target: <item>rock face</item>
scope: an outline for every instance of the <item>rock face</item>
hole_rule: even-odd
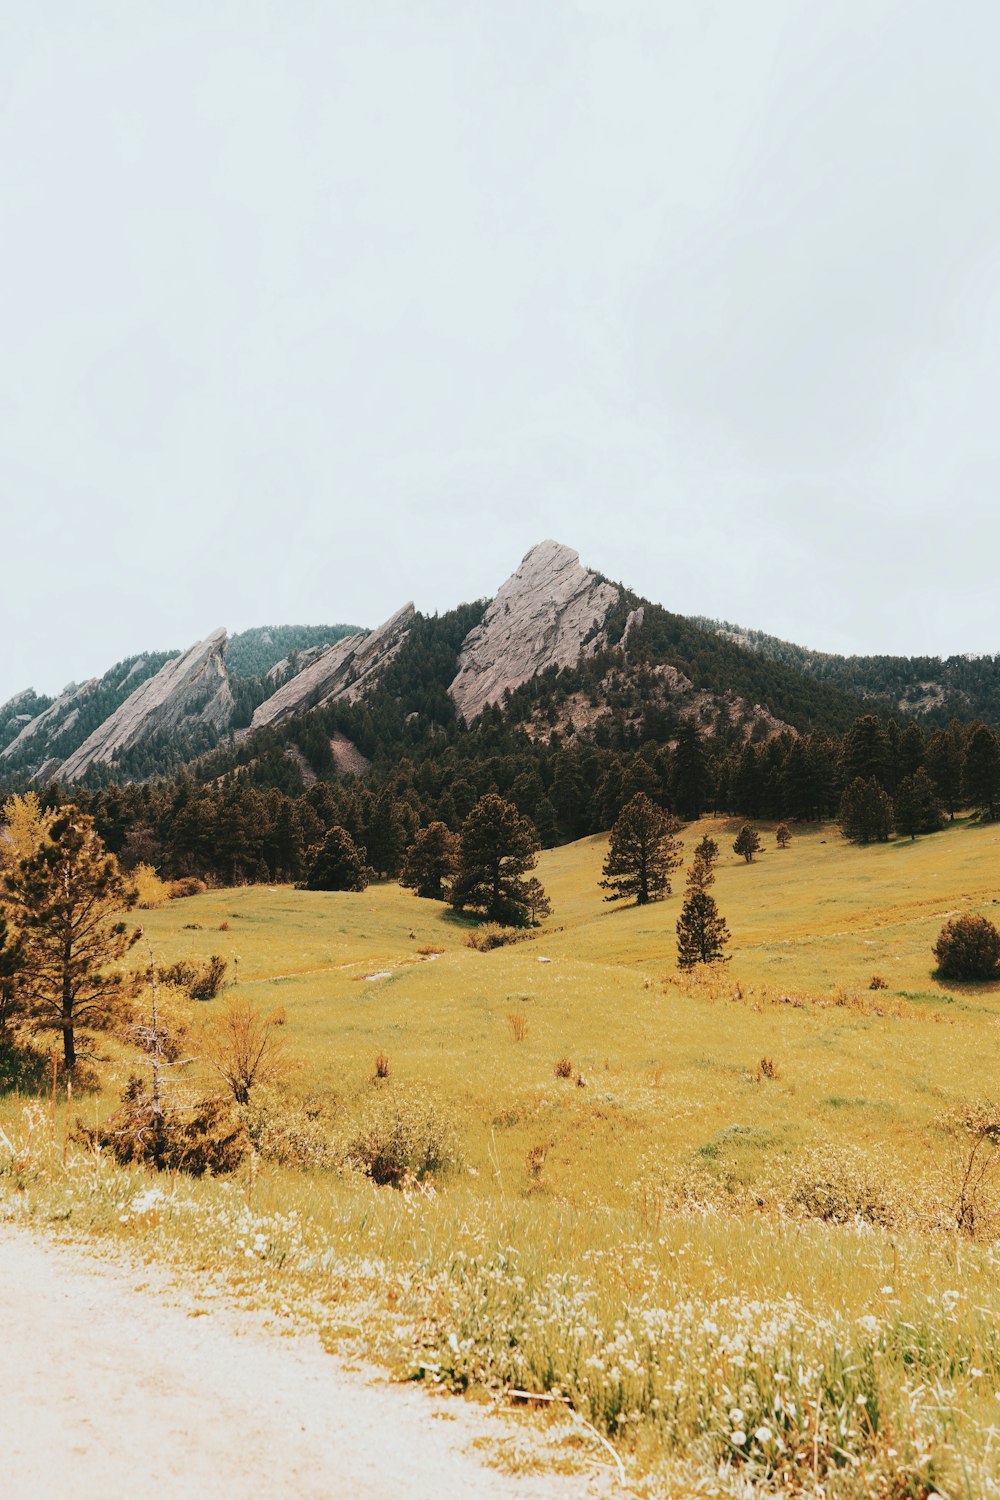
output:
[[[255,711],[251,725],[251,731],[278,724],[310,709],[341,700],[352,701],[371,685],[398,650],[407,636],[415,611],[412,603],[408,603],[376,630],[347,637],[322,650]]]
[[[71,683],[63,691],[43,712],[30,719],[11,742],[0,753],[0,759],[11,759],[32,748],[35,741],[44,747],[53,731],[63,728],[79,710],[71,706],[91,691],[96,685],[97,679],[91,679],[81,685]]]
[[[221,731],[229,725],[233,708],[233,698],[225,665],[226,630],[219,629],[178,657],[167,662],[154,676],[148,678],[64,761],[59,774],[64,781],[76,781],[94,764],[111,762],[118,753],[133,746],[150,735],[177,727],[183,721],[206,724]]]
[[[459,658],[459,669],[449,691],[459,711],[469,723],[489,704],[501,702],[506,689],[513,689],[553,665],[560,668],[576,665],[582,653],[597,651],[608,644],[604,626],[609,611],[620,599],[619,589],[602,581],[581,565],[578,553],[556,542],[544,541],[530,550],[515,573],[502,586],[478,626],[465,638]]]

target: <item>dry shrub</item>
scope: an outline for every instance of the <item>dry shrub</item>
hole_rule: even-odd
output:
[[[203,1038],[205,1056],[225,1083],[237,1104],[245,1105],[249,1102],[251,1090],[257,1085],[275,1082],[283,1070],[281,1042],[274,1035],[273,1020],[262,1018],[247,1001],[234,999],[204,1027]]]
[[[270,1025],[277,1027],[284,1027],[287,1023],[287,1011],[285,1005],[278,1005],[272,1012],[269,1018]]]
[[[869,990],[875,991],[888,989],[888,982],[881,975],[873,975],[869,985]]]
[[[136,905],[141,909],[152,909],[161,905],[171,897],[171,887],[158,876],[154,868],[149,864],[141,863],[131,872],[130,881],[136,892]]]
[[[44,1090],[51,1075],[50,1058],[27,1041],[15,1036],[0,1037],[0,1095],[15,1093],[36,1095]]]
[[[892,1224],[899,1215],[898,1195],[891,1177],[883,1164],[872,1160],[860,1151],[848,1147],[836,1148],[824,1146],[805,1153],[795,1165],[788,1186],[786,1206],[794,1214],[836,1223],[864,1222],[882,1226]]]
[[[373,1075],[375,1079],[382,1080],[389,1078],[391,1069],[388,1055],[383,1051],[379,1051],[376,1056]]]
[[[262,1159],[276,1165],[303,1168],[335,1168],[339,1163],[339,1153],[334,1140],[336,1106],[334,1100],[314,1098],[297,1099],[272,1087],[264,1085],[255,1089],[243,1115],[250,1141]]]
[[[406,1180],[436,1178],[457,1170],[461,1163],[458,1132],[453,1117],[429,1096],[419,1092],[405,1095],[391,1090],[379,1093],[360,1119],[346,1149],[346,1163],[371,1178],[376,1184],[398,1186]]]
[[[756,1081],[761,1082],[765,1080],[776,1080],[779,1076],[777,1067],[773,1059],[767,1056],[761,1057],[756,1076]]]
[[[526,1017],[517,1012],[509,1012],[506,1017],[513,1041],[517,1043],[525,1040],[528,1030],[528,1023]]]
[[[185,1110],[163,1107],[157,1109],[144,1080],[133,1076],[122,1095],[122,1106],[103,1125],[90,1128],[79,1123],[73,1138],[92,1148],[106,1152],[122,1165],[139,1164],[160,1170],[183,1171],[193,1176],[231,1174],[245,1158],[250,1142],[243,1124],[220,1099],[204,1099]]]
[[[549,1145],[545,1143],[536,1143],[526,1153],[525,1162],[526,1170],[531,1181],[537,1183],[540,1179],[549,1150]]]
[[[230,924],[228,920],[223,920],[218,927],[218,931],[225,932],[230,930]]]
[[[557,1078],[565,1079],[571,1077],[573,1073],[573,1066],[570,1059],[564,1055],[557,1060],[554,1065],[554,1073]]]
[[[202,894],[207,888],[206,883],[196,877],[190,876],[177,879],[169,884],[169,896],[171,900],[185,898]]]
[[[940,1122],[949,1140],[950,1150],[948,1183],[950,1194],[950,1216],[957,1228],[970,1236],[995,1238],[1000,1217],[1000,1107],[992,1101],[962,1104],[947,1113]]]
[[[418,955],[428,957],[440,955],[446,951],[444,948],[431,944],[420,946],[417,950]]]
[[[486,923],[469,933],[466,942],[467,946],[477,951],[486,952],[503,946],[523,941],[530,935],[517,928],[505,927],[495,923]]]

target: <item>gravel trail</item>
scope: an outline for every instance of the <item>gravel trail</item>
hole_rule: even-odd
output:
[[[83,1500],[321,1500],[430,1500],[437,1495],[487,1500],[576,1500],[608,1493],[602,1476],[508,1475],[486,1467],[468,1447],[476,1438],[502,1438],[508,1426],[467,1403],[388,1383],[374,1371],[348,1369],[310,1336],[275,1334],[254,1314],[204,1300],[194,1288],[151,1265],[126,1267],[101,1261],[85,1247],[40,1239],[24,1229],[0,1225],[0,1492],[6,1500],[40,1500],[60,1494]]]

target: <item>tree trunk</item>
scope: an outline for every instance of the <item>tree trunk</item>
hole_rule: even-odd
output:
[[[72,1073],[75,1067],[76,1056],[75,1051],[75,1036],[73,1024],[63,1025],[62,1033],[63,1039],[65,1068],[67,1073]]]

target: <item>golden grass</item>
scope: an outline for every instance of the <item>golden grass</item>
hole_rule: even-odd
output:
[[[1000,832],[962,822],[931,838],[859,850],[830,828],[796,834],[785,851],[765,832],[766,853],[750,866],[729,852],[736,825],[709,818],[685,831],[688,852],[705,832],[723,847],[714,893],[733,935],[731,963],[684,976],[674,966],[678,894],[645,909],[608,906],[597,884],[607,840],[594,838],[543,855],[539,871],[555,913],[532,940],[482,953],[467,947],[468,922],[391,884],[351,896],[266,887],[207,893],[142,914],[160,963],[223,955],[235,980],[226,997],[251,1001],[265,1018],[280,1008],[291,1093],[324,1101],[323,1129],[347,1132],[378,1089],[434,1097],[459,1126],[465,1171],[438,1191],[393,1192],[350,1177],[258,1163],[252,1182],[191,1184],[148,1205],[146,1179],[89,1162],[8,1153],[0,1211],[68,1214],[72,1222],[124,1236],[312,1308],[332,1339],[353,1329],[407,1371],[418,1367],[453,1383],[554,1385],[644,1464],[650,1494],[740,1494],[772,1474],[829,1496],[926,1496],[948,1481],[948,1496],[1000,1494],[990,1423],[1000,1420],[1000,1275],[993,1252],[930,1226],[947,1222],[947,1142],[937,1124],[945,1110],[995,1091],[1000,985],[948,987],[933,980],[931,947],[945,918],[966,908],[991,913],[1000,890]],[[818,1384],[799,1390],[779,1450],[733,1444],[730,1408],[777,1432],[775,1402],[800,1367]],[[903,1207],[891,1229],[808,1220],[832,1185],[844,1202]],[[0,1121],[13,1143],[21,1104],[7,1100]],[[391,1056],[391,1077],[372,1083],[374,1055]],[[122,1061],[107,1067],[109,1092],[128,1072]]]

